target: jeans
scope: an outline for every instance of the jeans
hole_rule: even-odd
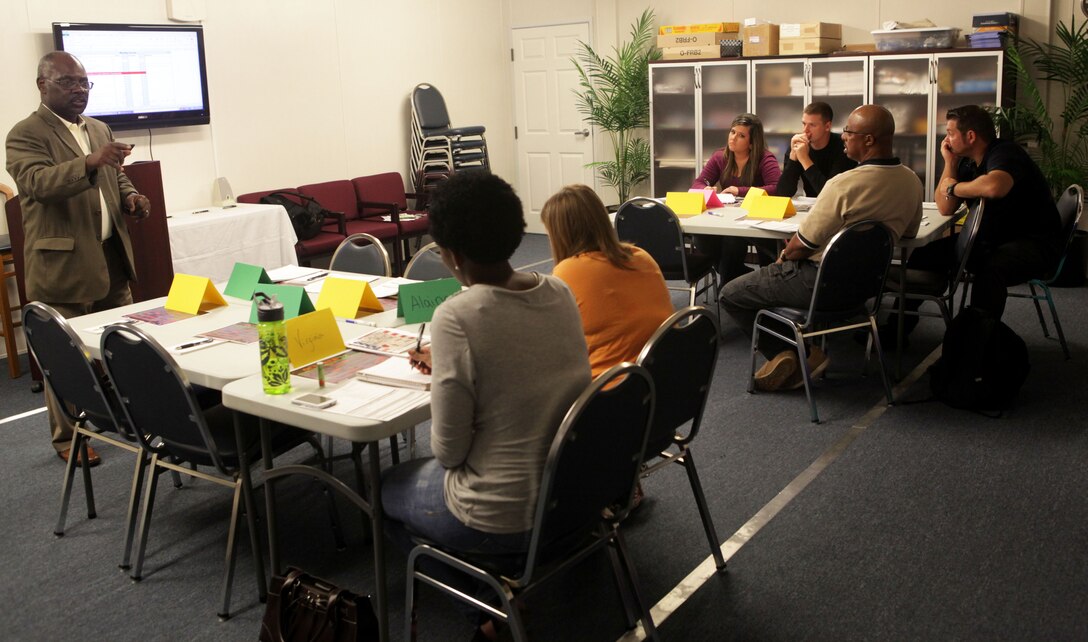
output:
[[[819,265],[807,260],[775,263],[732,280],[723,287],[720,298],[723,309],[730,315],[745,334],[751,338],[757,312],[763,308],[784,307],[808,308],[811,301]],[[761,332],[758,349],[768,360],[784,350],[794,350],[793,346],[765,332]],[[791,337],[792,331],[788,326],[777,324],[780,333]]]
[[[991,314],[996,318],[1001,318],[1007,302],[1007,287],[1024,283],[1033,278],[1040,278],[1057,262],[1059,252],[1048,243],[1037,239],[1025,238],[998,245],[989,245],[981,238],[977,238],[968,261],[968,270],[972,275],[970,304]],[[907,260],[907,268],[949,274],[955,267],[955,244],[957,236],[953,235],[938,240],[914,251]],[[909,333],[918,324],[918,316],[905,316],[904,321],[905,332]],[[915,311],[921,306],[922,300],[908,299],[905,305],[906,310]]]
[[[516,555],[527,551],[531,532],[504,534],[489,533],[469,527],[454,516],[447,508],[444,497],[445,470],[435,458],[413,460],[390,468],[382,476],[382,502],[386,518],[385,531],[390,540],[407,553],[414,547],[413,536],[420,536],[453,553],[478,557],[492,555]],[[496,598],[485,585],[443,564],[430,563],[425,558],[422,563],[426,572],[444,582],[480,599]],[[479,623],[480,611],[458,600],[458,607],[471,621]]]

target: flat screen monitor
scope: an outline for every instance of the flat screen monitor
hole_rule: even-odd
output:
[[[117,130],[210,124],[210,114],[202,27],[198,25],[151,25],[52,23],[55,48],[70,53],[81,61],[94,84],[84,113],[105,122]]]

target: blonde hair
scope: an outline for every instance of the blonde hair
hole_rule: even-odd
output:
[[[553,259],[556,264],[568,258],[587,252],[602,252],[609,262],[621,269],[633,269],[629,264],[632,254],[631,246],[620,242],[603,203],[593,190],[585,185],[578,184],[565,186],[547,200],[541,211],[541,220],[548,233]]]

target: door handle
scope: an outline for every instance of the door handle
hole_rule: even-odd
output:
[[[580,131],[575,131],[573,135],[587,137],[590,135],[590,131],[588,128]]]

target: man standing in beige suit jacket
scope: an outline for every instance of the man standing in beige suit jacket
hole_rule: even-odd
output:
[[[136,279],[131,244],[126,227],[125,214],[142,220],[150,211],[150,200],[139,194],[121,170],[125,158],[131,153],[132,145],[115,141],[108,125],[83,115],[92,85],[82,64],[70,54],[54,51],[41,58],[36,81],[42,99],[38,110],[12,128],[6,140],[7,169],[16,182],[20,197],[25,238],[25,282],[28,299],[46,303],[68,318],[132,303],[129,281]],[[68,460],[72,431],[47,385],[46,394],[54,447],[61,459]],[[88,448],[88,464],[93,466],[101,460]]]

